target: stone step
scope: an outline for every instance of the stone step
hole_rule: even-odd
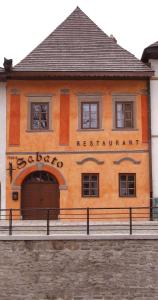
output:
[[[12,226],[12,235],[47,235],[47,223],[43,220],[38,221],[13,221]],[[90,222],[90,226],[89,228],[91,234],[129,234],[130,227],[128,222]],[[82,222],[68,222],[54,221],[50,221],[49,231],[50,235],[65,234],[86,234],[87,230],[87,224]],[[144,222],[133,222],[132,228],[133,234],[158,234],[158,221],[146,221]],[[0,235],[9,235],[9,225],[8,221],[2,220],[0,222]]]

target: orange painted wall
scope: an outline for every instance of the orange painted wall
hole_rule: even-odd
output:
[[[60,126],[59,143],[61,145],[68,145],[69,143],[69,128],[70,110],[70,98],[69,94],[61,94],[60,97]]]
[[[29,158],[27,153],[44,152],[56,152],[53,154],[58,160],[63,162],[63,167],[59,169],[67,184],[67,190],[60,190],[60,197],[61,207],[99,207],[103,206],[109,207],[148,206],[150,189],[149,182],[149,163],[148,144],[145,140],[146,129],[142,125],[142,113],[145,105],[142,99],[142,91],[148,88],[145,80],[112,80],[80,81],[59,81],[9,81],[7,88],[8,95],[7,106],[8,121],[7,122],[7,166],[10,160],[16,169],[16,157],[20,157]],[[28,94],[45,95],[52,94],[52,130],[45,132],[32,132],[28,130]],[[100,93],[102,98],[102,126],[101,130],[91,131],[81,131],[78,127],[78,94],[97,94]],[[136,129],[129,131],[121,131],[113,130],[112,114],[113,116],[112,93],[136,94]],[[20,137],[20,146],[9,146],[10,112],[11,108],[10,103],[10,92],[13,88],[20,91],[21,104]],[[100,174],[100,193],[99,198],[81,198],[81,173],[88,173],[95,172]],[[136,173],[137,179],[137,195],[133,198],[123,198],[119,197],[118,188],[118,177],[119,173]],[[21,198],[16,202],[11,199],[11,192],[16,189],[14,182],[10,185],[9,176],[7,178],[7,206],[20,208]],[[95,158],[105,162],[101,165],[91,161],[87,162],[82,165],[76,163],[87,157]],[[125,157],[133,159],[141,163],[135,164],[127,160],[117,165],[113,162]],[[69,98],[62,98],[60,91],[65,88],[69,90]],[[61,112],[61,107],[65,108],[70,99],[70,102],[67,108],[65,122],[59,118],[64,115],[64,108]],[[13,178],[19,176],[20,170],[15,169]],[[66,121],[66,135],[62,135],[62,129]],[[128,144],[129,139],[133,141],[132,145]],[[107,142],[110,140],[114,141],[112,145]],[[68,117],[68,109],[70,112],[70,119]],[[116,145],[116,140],[119,140],[119,145]],[[77,141],[80,141],[80,146],[77,146]],[[102,141],[106,141],[106,145],[103,145]],[[97,143],[98,139],[100,142],[99,146]],[[93,141],[93,146],[89,143]],[[69,127],[67,120],[69,119]]]
[[[10,95],[10,116],[9,133],[9,145],[17,145],[17,147],[20,143],[20,95]]]

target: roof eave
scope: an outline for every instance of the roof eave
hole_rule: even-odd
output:
[[[0,73],[0,81],[6,81],[6,75],[5,71],[2,70]]]
[[[7,80],[8,79],[36,79],[38,80],[41,79],[89,79],[87,78],[93,79],[91,78],[98,79],[123,78],[149,78],[154,75],[154,71],[150,70],[152,71],[105,71],[107,72],[101,71],[58,71],[60,72],[54,71],[13,71],[6,73]]]

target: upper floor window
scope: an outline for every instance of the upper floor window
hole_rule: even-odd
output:
[[[49,103],[31,103],[31,129],[34,130],[45,130],[49,129]]]
[[[98,130],[102,129],[102,99],[101,95],[97,94],[79,94],[78,97],[78,129],[81,130]]]
[[[133,128],[133,102],[116,102],[115,105],[116,105],[115,112],[116,124],[116,128]]]
[[[81,128],[84,129],[95,129],[99,128],[99,103],[97,102],[82,102],[81,105]]]
[[[114,94],[112,95],[113,107],[113,129],[116,130],[135,130],[136,128],[137,119],[136,116],[136,94]]]
[[[52,130],[52,95],[29,95],[28,100],[28,115],[27,130],[30,131],[37,131],[42,132]]]

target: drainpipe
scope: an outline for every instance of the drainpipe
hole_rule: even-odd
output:
[[[151,125],[151,104],[150,87],[150,78],[149,78],[147,83],[148,97],[148,121],[149,137],[148,141],[149,147],[149,174],[150,180],[149,178],[150,182],[150,221],[154,220],[153,219],[153,214],[152,209],[153,203],[152,199],[153,195],[153,188],[152,171],[152,142],[151,138],[152,140]]]

